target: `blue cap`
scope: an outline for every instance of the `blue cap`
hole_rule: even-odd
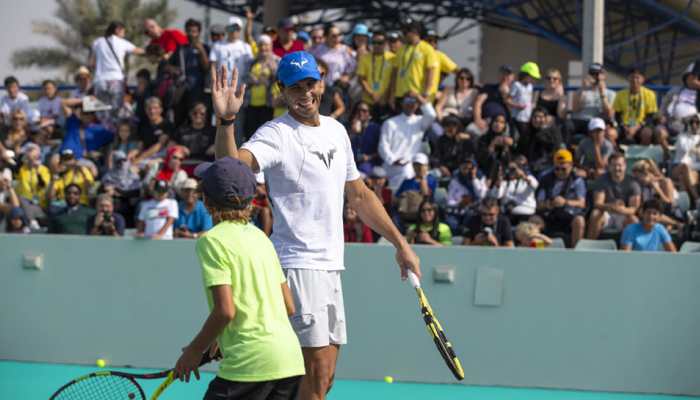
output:
[[[254,174],[248,166],[239,160],[231,157],[225,157],[212,162],[202,163],[195,168],[194,174],[198,177],[202,179],[201,187],[203,192],[207,199],[217,206],[230,209],[242,209],[248,206],[247,202],[244,204],[235,203],[231,201],[231,197],[236,197],[251,201],[256,192],[256,179]]]
[[[19,207],[13,207],[8,214],[8,219],[15,219],[20,218],[25,219],[26,215],[23,209]]]
[[[369,31],[368,27],[364,24],[356,24],[352,32],[352,36],[357,35],[369,36]]]
[[[303,31],[298,31],[297,34],[298,39],[299,39],[306,43],[310,41],[310,37],[308,33],[307,32],[302,30]]]
[[[312,78],[319,81],[321,78],[314,56],[305,51],[298,51],[285,55],[280,61],[277,72],[277,79],[282,82],[285,86],[290,86],[301,80],[308,78]]]

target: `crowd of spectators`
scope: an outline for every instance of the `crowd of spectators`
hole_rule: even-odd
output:
[[[74,74],[76,89],[59,95],[55,81],[43,81],[41,97],[32,104],[15,77],[4,79],[7,95],[0,100],[0,209],[7,233],[38,232],[122,236],[127,232],[150,239],[195,238],[213,225],[198,195],[197,182],[190,177],[196,164],[213,159],[215,130],[212,124],[209,66],[239,70],[229,77],[247,85],[245,108],[235,122],[239,142],[250,138],[261,124],[287,111],[274,78],[280,56],[305,49],[316,57],[326,89],[320,103],[320,113],[336,119],[347,127],[357,166],[410,243],[443,246],[455,244],[506,247],[521,246],[544,247],[560,236],[570,248],[582,239],[615,238],[623,249],[676,251],[674,245],[692,236],[700,165],[700,62],[690,66],[682,78],[683,85],[668,92],[659,103],[656,93],[644,86],[644,71],[629,70],[627,87],[616,92],[607,87],[605,66],[592,63],[581,87],[570,95],[565,93],[561,72],[524,59],[519,67],[501,65],[496,82],[478,83],[470,70],[459,66],[438,48],[438,34],[407,18],[398,32],[359,24],[346,34],[336,25],[300,30],[294,18],[286,18],[254,37],[252,12],[244,19],[232,16],[226,26],[214,25],[205,33],[199,20],[189,19],[182,30],[161,27],[151,18],[143,26],[151,42],[142,49],[125,39],[125,24],[114,22],[94,41],[90,58]],[[259,175],[253,221],[267,234],[272,233],[272,215],[263,176]],[[346,242],[374,242],[379,239],[348,206],[344,213]],[[151,66],[136,71],[136,86],[127,86],[129,56],[141,57]],[[641,145],[660,149],[660,160],[626,156],[626,150]]]

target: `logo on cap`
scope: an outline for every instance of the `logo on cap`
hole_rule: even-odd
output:
[[[307,61],[309,60],[302,58],[300,62],[298,61],[291,61],[290,64],[293,65],[297,66],[297,68],[302,69],[305,64],[309,62]]]

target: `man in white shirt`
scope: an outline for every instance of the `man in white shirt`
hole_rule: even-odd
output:
[[[416,93],[409,93],[402,99],[402,113],[387,120],[382,124],[378,150],[380,156],[384,162],[384,169],[386,170],[390,188],[395,192],[405,179],[412,178],[414,174],[411,161],[416,154],[420,152],[425,131],[429,128],[436,117],[436,113],[431,103]],[[416,110],[421,107],[422,115],[417,115]]]
[[[159,180],[154,182],[154,198],[143,202],[138,215],[137,230],[136,237],[143,237],[156,240],[173,240],[173,225],[179,214],[178,204],[174,199],[168,198],[169,183],[165,181]]]
[[[8,92],[0,101],[0,113],[2,114],[3,120],[5,125],[9,126],[11,122],[10,116],[15,109],[20,109],[29,117],[33,115],[29,103],[29,98],[25,93],[21,92],[19,82],[14,76],[8,76],[4,81],[5,90]]]
[[[236,148],[233,123],[244,99],[244,87],[237,93],[238,72],[234,70],[229,85],[225,68],[218,74],[212,70],[212,103],[217,116],[216,157],[237,157],[256,172],[263,171],[272,203],[274,225],[271,237],[293,293],[296,309],[291,321],[301,343],[306,367],[306,375],[302,381],[299,395],[302,400],[324,399],[332,384],[339,348],[346,342],[345,321],[340,273],[344,268],[344,253],[342,220],[344,199],[372,229],[388,239],[397,248],[396,259],[401,268],[401,276],[405,279],[409,269],[420,276],[419,260],[392,222],[376,195],[367,188],[356,169],[349,139],[345,128],[331,117],[319,116],[319,106],[324,87],[314,57],[304,50],[283,56],[276,75],[289,112],[263,125],[240,150]]]
[[[227,36],[227,40],[213,43],[210,53],[210,61],[215,63],[218,71],[224,64],[229,72],[236,68],[239,72],[239,79],[238,84],[245,80],[253,60],[253,54],[250,45],[241,40],[241,34],[242,22],[240,18],[233,16],[229,18],[229,22],[226,28]]]
[[[94,85],[96,97],[112,107],[110,113],[102,115],[102,118],[115,116],[122,104],[124,95],[125,71],[127,67],[126,55],[130,54],[145,55],[144,50],[125,39],[125,27],[123,23],[114,21],[109,24],[104,36],[97,38],[92,45],[89,63],[94,69]]]

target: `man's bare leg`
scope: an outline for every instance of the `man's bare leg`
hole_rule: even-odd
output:
[[[306,373],[301,382],[299,392],[299,400],[324,400],[333,383],[336,364],[340,346],[332,344],[324,347],[303,347],[302,350],[304,358]]]

